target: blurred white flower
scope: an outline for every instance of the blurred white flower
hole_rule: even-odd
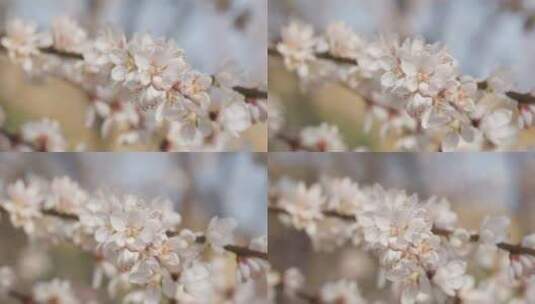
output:
[[[85,204],[88,199],[88,194],[75,182],[65,175],[64,177],[53,179],[50,186],[51,194],[46,200],[45,207],[50,208],[63,213],[70,214],[77,214],[82,206]]]
[[[438,268],[436,272],[433,277],[433,282],[439,286],[445,294],[452,297],[455,296],[457,291],[462,288],[467,284],[466,267],[466,262],[459,260],[453,260]]]
[[[16,278],[14,272],[11,268],[6,266],[2,266],[1,268],[0,266],[0,299],[5,297],[13,286]]]
[[[87,41],[87,34],[84,29],[81,28],[75,20],[71,18],[66,16],[65,16],[55,18],[52,22],[51,33],[52,33],[53,43],[54,47],[60,50],[77,53],[83,52],[85,49]]]
[[[535,275],[535,257],[527,254],[510,254],[509,259],[510,261],[509,272],[511,279],[516,280],[524,279],[532,277]],[[535,249],[535,234],[531,234],[524,237],[521,243],[522,247]]]
[[[270,96],[268,103],[268,136],[273,137],[280,131],[284,123],[284,119],[282,111],[282,105],[279,99],[274,97]]]
[[[35,285],[33,289],[33,296],[35,300],[39,303],[46,303],[69,304],[73,304],[80,303],[76,297],[69,281],[64,281],[56,278],[48,282],[40,282]]]
[[[43,198],[40,186],[36,183],[31,181],[26,183],[21,180],[19,180],[14,183],[7,186],[7,192],[8,198],[2,203],[2,207],[8,212],[12,223],[16,227],[22,227],[30,236],[34,233],[36,228],[35,224],[35,220],[42,217],[41,209],[43,202]]]
[[[67,147],[67,143],[62,133],[58,122],[47,118],[44,118],[38,121],[25,123],[21,128],[21,134],[24,140],[32,144],[37,151],[54,152],[61,152],[65,151]]]
[[[220,251],[223,250],[223,247],[230,244],[234,242],[234,231],[237,226],[237,222],[233,219],[229,218],[221,218],[215,217],[211,219],[206,232],[206,236],[207,240],[215,249]]]
[[[496,245],[506,240],[507,236],[507,229],[510,223],[510,221],[507,217],[503,216],[499,217],[493,217],[487,216],[481,224],[479,233],[480,237],[480,242],[487,245]]]
[[[304,287],[305,282],[305,278],[303,274],[296,268],[290,268],[285,271],[283,276],[282,283],[284,287],[283,290],[286,295],[291,297],[295,297],[298,292]]]
[[[353,59],[357,58],[357,53],[364,47],[364,43],[363,39],[349,28],[349,26],[342,22],[336,22],[329,24],[326,30],[325,36],[328,47],[329,52],[335,56],[343,58],[349,58]]]
[[[326,284],[322,287],[320,292],[322,303],[334,304],[338,303],[353,304],[364,304],[368,302],[364,299],[363,299],[357,284],[356,282],[345,280],[340,280],[336,282],[331,282]]]
[[[313,27],[297,21],[293,21],[281,29],[281,42],[277,44],[276,48],[283,56],[286,67],[292,71],[296,70],[299,75],[304,76],[308,75],[309,69],[308,64],[315,59],[315,51],[317,46],[318,40],[314,35]]]
[[[456,227],[458,219],[457,215],[451,208],[450,202],[446,198],[431,197],[425,204],[428,212],[432,219],[434,227],[442,229],[452,230]]]
[[[121,57],[121,51],[124,51],[127,46],[126,38],[124,33],[118,30],[107,27],[98,32],[93,44],[88,44],[83,54],[84,56],[84,60],[91,68],[94,72],[98,72],[102,69],[110,70],[113,66],[114,58],[117,63],[119,60],[113,56]]]
[[[51,37],[47,34],[37,32],[37,25],[31,22],[26,22],[20,19],[8,20],[6,27],[6,36],[1,39],[1,44],[7,49],[10,59],[21,64],[21,65],[25,71],[31,71],[33,68],[33,57],[40,54],[40,48],[44,48],[50,46],[52,42]]]
[[[237,278],[239,282],[249,281],[264,275],[271,267],[269,262],[263,259],[257,258],[244,258],[240,259],[238,265],[239,269]],[[251,240],[248,248],[255,251],[262,252],[267,254],[268,250],[268,240],[266,236],[262,236]]]
[[[245,103],[241,102],[236,102],[229,105],[222,110],[221,116],[222,116],[221,120],[222,124],[226,130],[230,132],[232,135],[237,136],[242,132],[249,128],[252,124],[250,112]]]
[[[300,183],[289,193],[279,198],[278,205],[282,207],[291,216],[290,220],[293,226],[294,226],[298,229],[304,229],[311,235],[315,234],[317,226],[316,221],[320,220],[324,217],[322,212],[322,208],[326,202],[319,185],[314,185],[308,188],[304,183]]]
[[[52,262],[47,252],[36,246],[29,245],[25,248],[20,255],[17,264],[17,270],[20,275],[23,279],[32,281],[46,273],[51,268]]]
[[[301,132],[299,137],[301,144],[305,147],[313,150],[314,151],[326,152],[343,151],[347,149],[339,132],[338,127],[330,125],[326,123],[322,123],[320,126],[314,127],[310,127],[304,128]]]

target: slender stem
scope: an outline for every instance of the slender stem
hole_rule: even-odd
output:
[[[509,252],[512,255],[530,255],[535,257],[535,249],[508,243],[502,242],[495,245],[502,250]],[[334,217],[343,220],[352,222],[356,220],[355,216],[350,215],[341,213],[334,211],[322,211],[323,215],[327,217]],[[432,232],[436,235],[446,237],[450,237],[453,233],[453,231],[433,227]],[[279,207],[269,206],[268,211],[272,213],[281,214],[292,215],[284,209]],[[471,242],[478,242],[480,238],[479,234],[473,234],[469,237]]]

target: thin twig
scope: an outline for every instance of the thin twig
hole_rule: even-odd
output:
[[[67,59],[78,60],[83,60],[84,58],[82,54],[60,50],[53,47],[49,47],[45,48],[40,48],[41,52],[49,55],[53,55]]]

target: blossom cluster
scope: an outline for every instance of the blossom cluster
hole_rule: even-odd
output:
[[[32,77],[54,76],[64,80],[82,89],[87,95],[90,102],[87,111],[86,127],[97,127],[104,138],[112,137],[120,144],[131,144],[159,139],[159,148],[166,150],[228,150],[231,141],[254,124],[267,120],[267,94],[260,89],[244,87],[230,72],[222,71],[212,76],[198,71],[188,64],[183,50],[171,39],[157,38],[148,34],[136,33],[129,40],[121,31],[110,28],[102,28],[93,38],[70,17],[60,17],[53,20],[50,30],[38,31],[36,24],[18,19],[7,21],[5,33],[1,38],[1,44],[12,61],[17,63]]]
[[[20,180],[8,185],[0,200],[0,209],[7,214],[12,225],[23,230],[31,240],[50,243],[66,242],[94,256],[95,265],[92,288],[98,288],[106,283],[109,296],[117,301],[121,296],[124,303],[160,303],[165,300],[181,303],[266,303],[265,284],[266,271],[270,268],[267,259],[267,237],[254,238],[247,247],[235,245],[235,233],[236,223],[233,219],[213,217],[203,233],[180,227],[181,217],[173,208],[171,201],[160,199],[147,201],[132,195],[121,196],[89,193],[68,177],[55,178],[50,181],[35,177],[25,180]],[[8,268],[0,268],[0,296],[28,297],[39,303],[56,303],[61,304],[82,303],[69,283],[60,279],[36,284],[31,295],[20,295],[15,286],[16,279]]]
[[[510,220],[506,217],[486,217],[482,222],[478,231],[472,231],[458,226],[458,215],[451,209],[449,201],[443,198],[434,197],[424,200],[400,190],[383,188],[379,185],[365,186],[358,185],[348,178],[323,178],[320,182],[309,185],[284,178],[270,190],[270,211],[277,215],[283,223],[306,233],[317,251],[332,251],[347,245],[358,247],[377,259],[380,270],[379,289],[390,285],[395,298],[402,303],[450,303],[455,300],[459,303],[532,303],[535,299],[535,235],[527,235],[518,246],[509,243],[507,230]],[[339,283],[348,294],[353,285],[347,283]],[[483,269],[490,275],[482,277],[478,269]],[[358,300],[346,303],[363,303]],[[296,290],[303,287],[297,284]]]
[[[501,150],[514,148],[521,130],[532,126],[535,107],[535,98],[531,94],[514,92],[513,86],[502,73],[497,73],[487,79],[479,80],[461,73],[457,60],[439,43],[430,44],[419,38],[409,38],[402,40],[397,37],[385,36],[369,39],[358,34],[342,22],[335,22],[327,26],[324,34],[316,35],[311,25],[297,21],[293,21],[281,29],[281,39],[269,52],[274,55],[282,56],[286,69],[295,71],[304,84],[338,83],[357,93],[366,104],[365,129],[369,130],[376,121],[380,124],[380,132],[383,137],[392,136],[396,138],[396,149],[409,150],[451,151],[456,150]],[[305,149],[310,149],[310,140],[316,137],[316,143],[322,143],[325,137],[333,138],[325,145],[339,151],[341,147],[334,128],[323,125],[319,127],[311,127],[300,136]],[[331,132],[333,136],[324,136]]]

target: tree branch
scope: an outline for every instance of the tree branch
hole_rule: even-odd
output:
[[[358,65],[358,61],[355,59],[347,58],[336,56],[333,55],[328,52],[318,52],[314,54],[316,58],[334,62],[335,63],[341,64]],[[277,47],[270,46],[272,47],[268,47],[268,55],[270,55],[276,57],[281,57],[282,59],[283,55],[275,48]]]
[[[261,259],[268,260],[268,256],[267,253],[250,249],[248,247],[244,247],[235,245],[227,245],[222,247],[227,251],[235,254],[240,257],[245,258],[257,258]],[[42,210],[42,213],[49,216],[56,217],[63,220],[76,221],[80,219],[77,215],[58,212],[59,211],[51,209]],[[205,236],[199,236],[196,240],[197,243],[202,244],[206,243],[207,240]],[[173,236],[177,233],[170,231],[166,233],[169,236]]]
[[[236,86],[231,89],[245,97],[245,99],[267,99],[269,94],[265,91],[255,88],[240,86]],[[61,50],[53,47],[48,47],[38,49],[45,54],[57,56],[65,59],[74,60],[84,60],[83,54]],[[6,51],[5,49],[0,43],[0,50]],[[0,35],[0,39],[5,35]]]
[[[509,252],[512,255],[526,255],[535,256],[535,249],[513,244],[502,242],[495,245],[502,250]],[[350,215],[341,213],[334,211],[322,211],[323,215],[327,217],[332,217],[337,218],[341,220],[352,222],[356,221],[355,216]],[[432,227],[432,233],[436,235],[445,237],[449,238],[453,233],[453,231]],[[268,211],[272,213],[279,214],[292,215],[284,209],[279,207],[269,206]],[[479,234],[473,234],[469,237],[471,242],[478,242],[480,238]]]
[[[528,93],[521,93],[513,91],[509,91],[504,94],[510,98],[516,101],[521,104],[535,104],[535,96]],[[349,64],[358,65],[358,61],[350,59],[337,57],[327,53],[315,53],[316,57],[320,59],[331,61],[334,63],[345,64]],[[268,55],[276,57],[284,57],[277,49],[273,47],[268,47]],[[478,83],[478,89],[485,89],[488,87],[488,83],[486,81],[482,81]]]

